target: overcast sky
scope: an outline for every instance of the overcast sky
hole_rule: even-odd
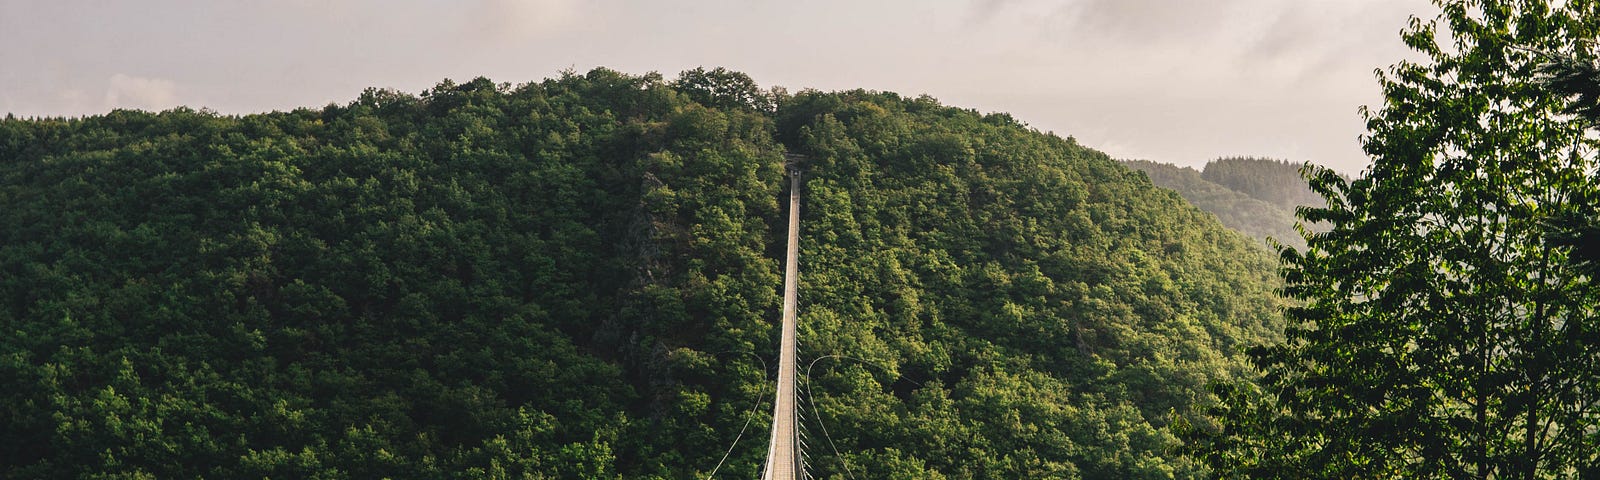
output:
[[[670,77],[687,68],[722,66],[748,73],[763,85],[827,90],[860,88],[932,95],[949,105],[1009,113],[1033,126],[1118,156],[1197,166],[1218,156],[1247,155],[1315,161],[1353,174],[1367,165],[1357,141],[1364,128],[1356,109],[1380,100],[1373,72],[1408,55],[1397,35],[1411,15],[1432,16],[1427,0],[667,0],[415,0],[152,1],[0,0],[0,111],[25,116],[78,116],[120,108],[165,109],[179,104],[240,114],[348,102],[369,86],[417,93],[448,77],[460,81],[478,76],[518,84],[600,65],[630,73],[660,72]]]

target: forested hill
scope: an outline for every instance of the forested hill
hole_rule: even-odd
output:
[[[155,113],[122,110],[85,118],[0,120],[0,478],[703,478],[742,433],[717,478],[753,478],[763,456],[766,409],[752,407],[771,396],[762,358],[775,356],[785,152],[805,154],[800,343],[814,398],[806,398],[812,472],[825,478],[990,478],[1189,478],[1201,475],[1165,427],[1178,416],[1197,421],[1208,383],[1248,372],[1238,348],[1281,336],[1273,262],[1261,248],[1101,153],[995,115],[880,92],[765,92],[740,73],[695,70],[673,81],[600,69],[513,87],[484,80],[445,82],[419,96],[373,89],[347,104],[241,117],[184,109]]]
[[[1264,243],[1269,238],[1296,249],[1304,249],[1305,241],[1295,229],[1297,208],[1303,206],[1321,206],[1324,199],[1310,189],[1308,182],[1300,175],[1300,164],[1282,160],[1242,157],[1231,157],[1210,161],[1200,170],[1144,160],[1122,160],[1125,166],[1144,172],[1155,185],[1175,191],[1199,208],[1217,216],[1221,223]],[[1311,230],[1316,231],[1324,227],[1313,225]]]
[[[1201,178],[1290,211],[1305,205],[1323,205],[1324,199],[1310,188],[1309,184],[1300,173],[1303,164],[1286,160],[1246,157],[1226,157],[1208,162],[1201,171]]]

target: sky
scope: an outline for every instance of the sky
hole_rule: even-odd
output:
[[[1426,0],[417,0],[146,1],[0,0],[0,112],[26,117],[91,115],[119,108],[159,110],[181,105],[238,114],[347,103],[369,86],[418,93],[447,78],[462,82],[480,76],[515,85],[600,66],[635,74],[657,71],[670,78],[687,68],[721,66],[747,73],[762,85],[831,90],[862,88],[936,97],[943,103],[988,112],[1006,112],[1035,128],[1075,139],[1118,158],[1143,159],[1197,167],[1220,156],[1259,156],[1318,163],[1356,174],[1368,164],[1358,141],[1365,128],[1357,108],[1382,101],[1374,72],[1410,56],[1397,35],[1412,15],[1431,17],[1434,10]]]

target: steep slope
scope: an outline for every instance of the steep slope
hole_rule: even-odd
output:
[[[1264,246],[1269,238],[1298,249],[1304,249],[1305,241],[1294,228],[1297,221],[1293,211],[1298,205],[1281,205],[1264,200],[1206,179],[1202,173],[1191,168],[1142,160],[1122,160],[1122,165],[1144,172],[1156,186],[1172,190],[1200,209],[1215,215],[1222,224],[1260,241]],[[1291,177],[1277,177],[1275,181],[1288,184],[1305,183],[1296,173]],[[1237,172],[1226,176],[1231,179],[1243,177]],[[1217,163],[1213,162],[1206,165],[1208,170]],[[1241,180],[1233,183],[1246,183]]]
[[[783,153],[807,153],[800,295],[802,366],[812,365],[807,429],[841,454],[811,441],[812,470],[825,478],[848,469],[865,478],[1162,478],[1197,476],[1163,426],[1207,397],[1206,382],[1243,372],[1238,346],[1277,339],[1276,282],[1269,257],[1206,215],[1091,149],[1025,128],[1012,120],[884,93],[856,92],[770,95],[741,75],[718,69],[675,82],[600,70],[514,87],[483,81],[444,83],[420,96],[370,90],[351,104],[235,118],[182,109],[155,114],[121,111],[84,119],[0,120],[0,343],[0,477],[311,478],[691,478],[711,470],[770,387],[761,359],[775,356],[783,228]],[[749,432],[718,474],[753,478],[765,451]],[[758,413],[751,431],[771,420]]]
[[[0,382],[0,478],[70,478],[97,474],[170,478],[436,478],[524,472],[547,478],[613,478],[711,467],[708,450],[721,449],[765,384],[759,362],[712,355],[766,344],[777,303],[778,265],[767,252],[781,178],[781,149],[770,139],[770,121],[752,112],[706,110],[663,86],[660,80],[599,70],[512,89],[485,81],[441,85],[419,97],[372,90],[350,105],[236,118],[184,110],[153,114],[124,111],[78,120],[6,121],[0,129],[0,317]],[[699,379],[699,388],[679,387],[685,377]]]
[[[930,98],[905,99],[892,94],[855,91],[836,94],[808,93],[791,100],[779,113],[779,135],[814,159],[808,170],[801,318],[803,345],[811,356],[841,355],[860,360],[827,360],[815,375],[818,412],[844,457],[868,478],[942,478],[1010,478],[1156,478],[1193,475],[1189,465],[1172,456],[1177,442],[1161,428],[1175,415],[1187,415],[1209,380],[1243,371],[1235,347],[1275,338],[1274,272],[1265,252],[1172,194],[1154,187],[1101,153],[1025,128],[1006,115],[987,115],[945,107]],[[829,452],[814,461],[821,472],[840,472],[845,466]]]

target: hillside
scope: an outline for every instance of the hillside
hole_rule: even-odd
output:
[[[1300,172],[1302,164],[1284,160],[1244,157],[1227,157],[1208,162],[1201,172],[1202,178],[1206,180],[1266,202],[1291,212],[1299,206],[1310,205],[1321,205],[1325,200],[1312,190]]]
[[[1197,207],[1216,216],[1223,225],[1266,243],[1268,238],[1299,250],[1305,249],[1305,240],[1294,227],[1298,221],[1294,212],[1301,206],[1322,205],[1323,199],[1312,191],[1299,172],[1300,165],[1280,160],[1249,158],[1224,158],[1208,162],[1200,172],[1192,168],[1141,160],[1121,160],[1122,165],[1145,173],[1156,186],[1172,190]],[[1311,230],[1317,231],[1323,227],[1313,225]]]
[[[1260,242],[1264,247],[1266,240],[1270,238],[1299,249],[1304,248],[1305,242],[1293,228],[1296,220],[1292,211],[1205,179],[1200,172],[1191,168],[1141,160],[1123,160],[1122,165],[1145,173],[1154,185],[1177,192],[1185,200],[1199,208],[1216,216],[1222,224]]]
[[[1276,277],[1268,255],[1206,214],[1093,149],[1030,129],[1013,120],[877,91],[767,93],[736,73],[693,71],[673,81],[600,69],[513,87],[484,80],[441,84],[419,96],[373,89],[348,104],[240,117],[183,109],[157,113],[121,111],[79,119],[5,119],[0,126],[0,385],[0,478],[704,478],[743,431],[719,478],[753,478],[763,455],[764,409],[741,431],[770,386],[762,359],[774,356],[783,231],[783,153],[806,154],[800,284],[801,359],[809,368],[810,458],[818,478],[982,478],[1192,478],[1202,475],[1164,428],[1176,415],[1195,418],[1209,382],[1247,371],[1239,347],[1280,338]]]

